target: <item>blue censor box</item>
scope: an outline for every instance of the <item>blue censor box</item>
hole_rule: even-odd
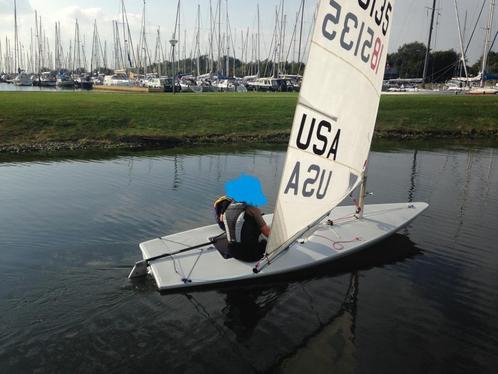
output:
[[[243,202],[249,205],[257,206],[261,206],[267,204],[267,200],[265,196],[260,182],[258,178],[254,176],[246,175],[242,174],[239,178],[229,181],[224,185],[226,195],[231,198],[239,202]]]

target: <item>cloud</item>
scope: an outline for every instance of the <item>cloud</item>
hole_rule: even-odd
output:
[[[100,8],[82,8],[78,6],[73,6],[64,8],[54,14],[53,17],[62,21],[65,20],[73,20],[77,19],[83,23],[87,22],[92,24],[95,19],[102,19],[104,16],[104,11]]]

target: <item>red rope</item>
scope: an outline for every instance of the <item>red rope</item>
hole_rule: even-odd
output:
[[[357,241],[361,241],[361,238],[357,237],[352,240],[346,241],[332,241],[333,244],[332,245],[335,250],[340,251],[344,249],[344,244],[352,243]]]

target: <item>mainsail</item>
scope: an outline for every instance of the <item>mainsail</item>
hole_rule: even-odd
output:
[[[321,0],[306,69],[296,110],[273,220],[272,229],[267,248],[269,254],[291,242],[309,226],[325,215],[342,201],[359,183],[369,152],[377,114],[388,49],[394,0]]]

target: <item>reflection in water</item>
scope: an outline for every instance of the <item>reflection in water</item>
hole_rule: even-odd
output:
[[[267,288],[256,287],[254,288],[248,288],[241,292],[241,289],[233,288],[219,291],[225,295],[225,299],[226,305],[223,309],[224,319],[224,325],[231,330],[236,336],[238,341],[247,341],[251,336],[261,319],[265,317],[281,294],[287,290],[287,284],[282,284]]]
[[[286,371],[296,367],[321,368],[342,365],[339,371],[372,372],[493,372],[498,351],[498,316],[496,229],[498,206],[498,171],[494,167],[495,149],[426,150],[413,151],[373,152],[369,166],[369,189],[376,192],[367,203],[402,202],[409,198],[432,203],[430,209],[402,232],[363,252],[323,266],[253,286],[233,286],[229,289],[198,291],[188,294],[158,294],[152,282],[133,283],[127,282],[128,266],[137,260],[139,241],[212,223],[211,201],[222,191],[224,182],[243,173],[259,175],[270,203],[275,199],[285,152],[277,149],[212,151],[198,150],[135,153],[127,156],[115,156],[34,160],[23,155],[21,159],[3,158],[0,164],[0,243],[2,254],[0,270],[0,372],[213,372],[247,372]],[[273,211],[272,203],[263,210]]]
[[[177,190],[181,185],[180,172],[183,172],[183,164],[181,156],[179,159],[178,155],[174,155],[174,171],[173,184],[172,188],[173,190]]]
[[[315,373],[345,373],[354,371],[354,363],[356,349],[355,344],[355,327],[356,321],[359,277],[357,272],[353,272],[350,277],[348,289],[344,300],[336,314],[332,315],[328,320],[321,323],[319,328],[309,337],[303,341],[302,345],[283,360],[275,372],[288,373],[304,373],[311,369]]]
[[[459,224],[456,231],[455,236],[456,241],[459,237],[463,227],[465,218],[465,210],[467,203],[469,192],[470,185],[472,174],[472,170],[473,158],[472,151],[468,151],[467,156],[466,165],[464,169],[464,180],[462,188],[462,198],[460,199],[459,216]]]
[[[406,236],[397,234],[384,242],[356,255],[344,259],[336,264],[330,264],[322,270],[322,276],[341,273],[350,274],[346,293],[343,300],[338,309],[323,320],[317,317],[319,324],[309,335],[305,336],[298,346],[291,353],[287,354],[275,368],[275,372],[290,373],[302,373],[312,368],[315,373],[338,372],[354,372],[356,352],[355,332],[357,317],[359,285],[359,271],[365,271],[373,268],[402,263],[408,259],[412,259],[422,252]],[[316,304],[309,292],[306,292],[312,305]]]
[[[417,158],[418,150],[415,150],[414,153],[413,158],[412,169],[410,177],[410,187],[408,195],[408,202],[413,202],[415,190],[415,181],[417,174]]]

